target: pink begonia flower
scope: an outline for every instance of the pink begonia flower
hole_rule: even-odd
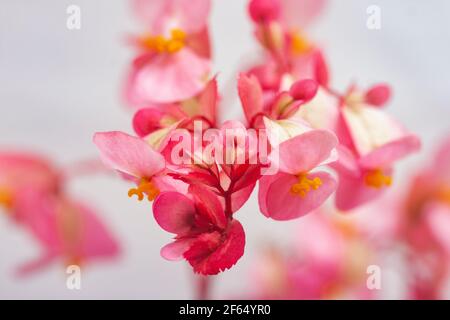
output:
[[[230,268],[237,262],[244,253],[245,239],[244,231],[240,223],[236,220],[226,217],[222,204],[214,193],[200,186],[190,186],[189,191],[189,196],[173,192],[162,193],[153,204],[154,217],[160,226],[165,230],[176,235],[174,242],[162,248],[161,255],[168,260],[178,260],[184,258],[190,263],[196,273],[207,275],[213,275]]]
[[[304,218],[296,232],[295,242],[287,253],[275,248],[268,250],[254,265],[252,269],[252,278],[253,298],[264,299],[369,299],[374,297],[374,292],[367,289],[367,266],[373,263],[376,256],[371,244],[365,236],[352,221],[320,211],[311,214]]]
[[[268,51],[269,55],[262,64],[251,67],[248,73],[257,76],[266,91],[277,91],[283,88],[283,82],[307,78],[316,80],[320,84],[324,86],[328,85],[328,68],[322,53],[320,49],[309,41],[304,34],[304,29],[312,23],[320,14],[328,1],[298,0],[252,0],[249,4],[249,13],[256,25],[256,36],[264,48]]]
[[[148,27],[149,35],[133,40],[142,52],[133,62],[127,81],[125,89],[125,97],[130,104],[137,107],[144,107],[150,104],[161,104],[177,102],[191,98],[198,94],[205,86],[210,69],[209,38],[207,28],[207,20],[210,8],[210,0],[134,0],[133,4],[137,15]]]
[[[217,84],[216,77],[209,82],[201,93],[197,97],[177,103],[167,105],[148,107],[141,109],[134,114],[133,122],[133,126],[136,133],[141,137],[145,137],[156,132],[162,132],[166,129],[174,125],[178,128],[186,128],[192,130],[194,121],[202,121],[205,129],[216,127],[217,115],[217,105],[218,101]]]
[[[393,164],[397,161],[420,149],[420,139],[415,135],[410,133],[377,106],[369,105],[361,92],[351,89],[339,109],[339,126],[337,134],[340,140],[339,153],[339,161],[336,166],[339,174],[339,187],[336,194],[336,204],[339,210],[350,210],[378,197],[384,190],[392,184],[392,176]]]
[[[42,256],[19,267],[18,274],[23,275],[39,270],[61,256],[66,265],[76,265],[81,266],[98,259],[115,257],[119,252],[119,247],[116,240],[91,209],[79,203],[60,195],[49,194],[41,190],[35,190],[30,188],[23,191],[17,199],[18,204],[16,209],[19,215],[23,220],[24,227],[29,231],[43,248]]]
[[[18,270],[18,275],[24,275],[46,266],[58,258],[63,258],[66,264],[83,264],[100,257],[114,257],[120,252],[117,242],[96,216],[93,211],[69,198],[64,192],[64,172],[56,168],[47,160],[36,155],[20,152],[0,152],[0,210],[3,206],[6,213],[20,226],[31,233],[42,247],[43,253],[41,257],[36,260],[21,266]]]
[[[162,191],[171,190],[177,190],[184,187],[166,175],[165,161],[163,156],[152,148],[148,143],[140,138],[131,136],[125,133],[115,132],[96,133],[94,137],[94,142],[100,151],[103,162],[109,167],[121,173],[124,177],[133,181],[137,184],[137,188],[131,188],[128,193],[129,197],[137,196],[138,200],[141,201],[146,197],[149,201],[153,201]]]
[[[291,220],[302,216],[316,209],[324,203],[335,190],[337,186],[335,179],[328,173],[320,171],[312,172],[316,167],[329,162],[333,150],[337,145],[338,141],[334,134],[325,130],[312,130],[283,142],[272,151],[271,155],[277,155],[279,172],[272,176],[264,176],[260,179],[259,198],[260,211],[266,216],[275,220]]]

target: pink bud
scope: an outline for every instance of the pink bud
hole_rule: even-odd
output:
[[[366,92],[365,96],[365,100],[368,104],[376,106],[382,106],[386,104],[390,98],[391,96],[391,90],[389,86],[385,84],[379,84],[374,86]]]
[[[270,21],[275,20],[280,16],[281,9],[281,5],[279,0],[251,0],[248,7],[249,13],[253,21],[257,23],[266,22]]]
[[[296,82],[291,86],[290,91],[290,95],[291,95],[293,99],[297,100],[308,101],[314,98],[317,93],[319,85],[318,84],[315,80],[307,79],[303,80],[301,80]]]

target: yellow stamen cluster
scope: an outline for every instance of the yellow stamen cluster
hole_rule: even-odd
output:
[[[365,176],[365,183],[367,186],[379,189],[386,186],[387,187],[392,185],[392,177],[384,174],[381,169],[376,169],[378,170],[373,170],[368,172]]]
[[[314,179],[309,179],[306,174],[300,174],[298,177],[298,182],[293,185],[292,186],[290,191],[293,195],[297,195],[303,198],[312,190],[317,190],[322,184],[322,180],[318,177],[312,178]]]
[[[144,199],[144,195],[147,195],[147,200],[152,201],[156,199],[160,192],[158,188],[153,184],[151,180],[143,179],[142,179],[139,184],[137,188],[133,188],[128,191],[128,196],[130,197],[137,196],[139,201],[141,201]]]
[[[305,54],[306,53],[311,49],[311,45],[307,38],[302,34],[298,32],[292,32],[291,37],[291,48],[293,53],[297,55]]]
[[[149,36],[142,39],[142,44],[147,48],[155,51],[159,53],[175,53],[181,50],[185,46],[186,34],[182,30],[178,29],[173,29],[171,32],[170,38],[167,38],[161,35],[155,36]]]
[[[8,189],[2,188],[0,186],[0,206],[2,206],[6,208],[7,209],[11,208],[13,203],[13,199],[11,194]]]

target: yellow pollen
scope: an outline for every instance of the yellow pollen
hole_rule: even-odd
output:
[[[291,48],[293,53],[297,55],[305,54],[306,53],[311,49],[311,45],[308,40],[302,33],[298,32],[292,32],[291,37]]]
[[[143,179],[142,179],[139,184],[137,188],[131,188],[128,192],[128,196],[130,197],[137,196],[139,201],[143,200],[145,195],[147,195],[147,200],[152,201],[156,199],[160,192],[158,188],[153,184],[151,180]]]
[[[365,183],[367,186],[379,189],[386,186],[387,187],[392,185],[392,177],[384,174],[380,169],[376,169],[368,172],[365,177]]]
[[[290,192],[294,195],[297,195],[303,198],[312,190],[317,190],[322,184],[322,180],[318,177],[312,178],[314,179],[309,179],[306,174],[300,174],[298,177],[298,182],[291,186]]]
[[[170,38],[166,38],[162,35],[154,36],[150,36],[144,37],[141,41],[142,45],[146,48],[155,51],[159,53],[175,53],[181,50],[185,46],[186,42],[186,34],[182,30],[178,29],[172,29],[171,32]]]
[[[8,189],[0,187],[0,206],[2,206],[7,209],[11,208],[13,203],[13,198],[11,193]]]

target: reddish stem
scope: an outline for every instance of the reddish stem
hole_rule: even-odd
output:
[[[196,298],[198,300],[206,300],[210,299],[211,280],[209,276],[196,276],[196,289],[197,287]]]

